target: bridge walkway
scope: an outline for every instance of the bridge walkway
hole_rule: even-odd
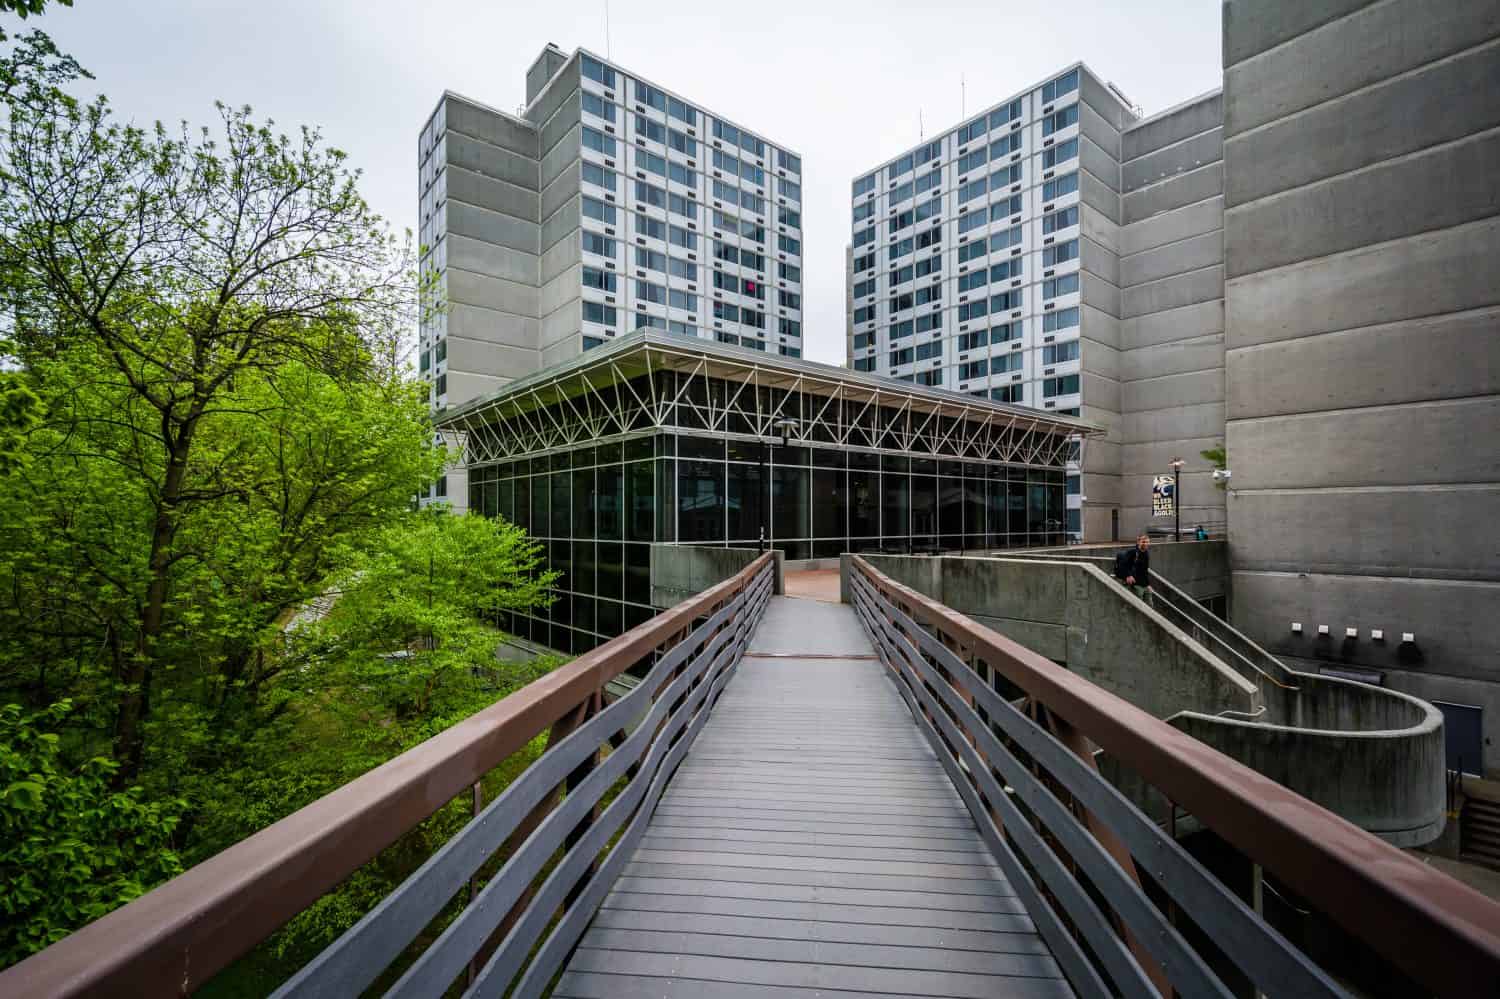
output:
[[[560,997],[715,997],[812,996],[835,990],[842,999],[881,995],[967,997],[1071,995],[1059,968],[977,832],[974,823],[848,605],[774,597],[741,665],[662,799],[642,842],[595,917],[553,994]]]

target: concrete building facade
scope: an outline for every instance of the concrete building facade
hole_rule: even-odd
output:
[[[1472,768],[1500,771],[1500,447],[1500,14],[1500,5],[1463,0],[1227,0],[1224,9],[1224,87],[1144,119],[1082,65],[999,106],[1020,110],[1019,202],[1004,185],[979,197],[972,186],[975,119],[854,181],[849,363],[866,371],[1083,415],[1109,428],[1070,483],[1071,527],[1089,541],[1127,535],[1151,524],[1151,482],[1182,458],[1182,524],[1228,524],[1235,623],[1268,649],[1302,666],[1377,681],[1437,702]],[[972,241],[1012,225],[1012,216],[968,222],[997,203],[1019,205],[1014,286],[1024,301],[1000,343],[978,344],[965,321],[978,267],[996,262]],[[906,162],[924,157],[935,163],[932,210],[944,281],[932,304],[905,313],[904,260],[888,259],[906,240]],[[1077,306],[1079,358],[1054,369],[1044,355],[1049,311]],[[1077,192],[1052,199],[1045,185],[1067,168],[1046,158],[1046,139],[1077,143]],[[1032,135],[1031,122],[1064,106],[1066,88],[1079,121],[1050,135]],[[1219,489],[1201,452],[1226,444],[1233,488]],[[1077,245],[1077,263],[1046,256],[1049,236]],[[1077,293],[1054,300],[1046,281],[1077,273]],[[1077,229],[1038,221],[1076,205]],[[1076,374],[1075,394],[1055,395],[1054,374]],[[1077,72],[1077,94],[1057,82]],[[984,378],[968,362],[988,356]]]
[[[423,272],[434,276],[446,309],[422,322],[418,365],[436,411],[455,406],[640,328],[728,343],[794,358],[802,356],[802,290],[801,159],[795,152],[582,49],[569,54],[549,44],[526,73],[526,105],[512,114],[450,92],[443,95],[418,140],[419,220]],[[433,489],[461,509],[467,495],[459,467]]]
[[[1440,703],[1453,730],[1482,724],[1483,768],[1500,766],[1500,401],[1500,5],[1463,0],[1258,0],[1224,5],[1224,228],[1227,448],[1233,474],[1229,518],[1236,623],[1276,653],[1334,668],[1365,669],[1391,686]]]
[[[1122,135],[1119,265],[1121,296],[1118,367],[1121,398],[1119,506],[1121,521],[1134,530],[1150,521],[1153,476],[1169,472],[1173,458],[1184,459],[1179,486],[1182,524],[1224,528],[1226,494],[1212,479],[1212,464],[1201,453],[1222,443],[1224,431],[1224,374],[1222,93],[1216,90],[1133,124]],[[1085,477],[1085,492],[1095,492]]]
[[[1090,443],[1081,472],[1076,466],[1069,478],[1069,530],[1108,539],[1118,496],[1121,398],[1118,365],[1120,298],[1118,268],[1121,132],[1138,116],[1124,96],[1081,64],[1074,64],[887,162],[853,181],[849,364],[857,370],[1083,418],[1108,428],[1107,437]]]

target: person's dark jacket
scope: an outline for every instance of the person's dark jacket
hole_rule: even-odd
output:
[[[1137,546],[1133,546],[1116,555],[1113,574],[1122,582],[1128,578],[1133,577],[1138,585],[1144,586],[1149,584],[1149,550],[1143,551]]]

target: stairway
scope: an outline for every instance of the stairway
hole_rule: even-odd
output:
[[[1500,802],[1486,797],[1470,796],[1465,803],[1462,814],[1460,847],[1462,860],[1500,871]]]

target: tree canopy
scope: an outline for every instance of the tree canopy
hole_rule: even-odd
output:
[[[285,134],[247,108],[218,104],[211,125],[139,126],[119,119],[106,99],[78,100],[65,92],[88,75],[39,31],[12,39],[0,32],[0,532],[0,966],[38,948],[492,702],[554,665],[497,661],[499,612],[543,603],[555,577],[543,571],[539,548],[512,524],[414,509],[414,499],[447,460],[430,424],[426,387],[414,379],[404,356],[421,307],[432,307],[416,278],[414,250],[361,200],[358,174],[315,128]],[[277,954],[330,939],[456,827],[457,812],[445,810],[286,930]],[[0,0],[0,9],[25,17],[42,13],[44,0]]]

